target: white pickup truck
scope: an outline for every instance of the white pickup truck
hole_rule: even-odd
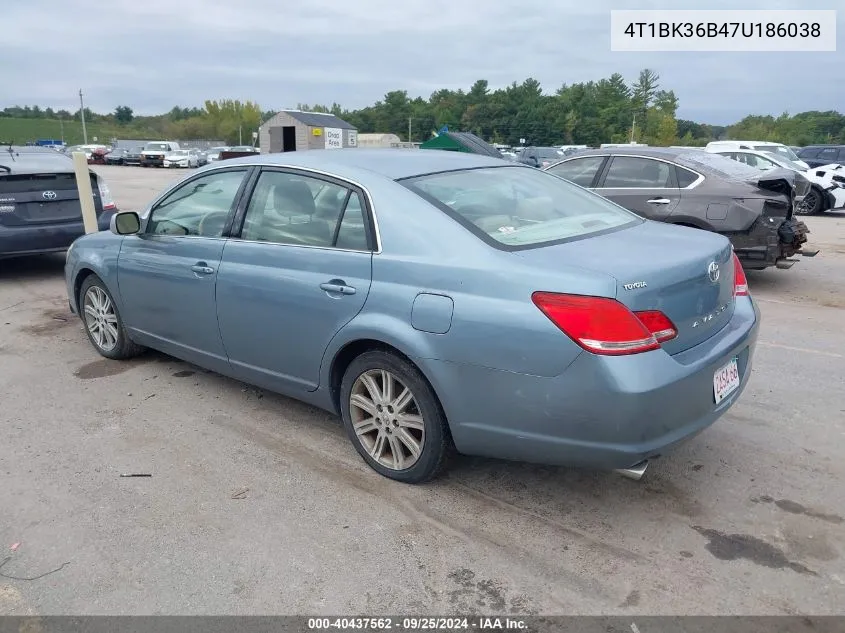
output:
[[[165,156],[171,152],[181,149],[178,142],[172,141],[155,141],[147,144],[141,153],[140,164],[143,168],[152,166],[159,167],[163,166]]]

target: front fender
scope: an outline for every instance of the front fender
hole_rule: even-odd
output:
[[[91,273],[97,275],[103,282],[117,305],[119,312],[123,307],[122,299],[119,289],[117,274],[117,265],[123,237],[105,233],[87,235],[80,238],[75,242],[67,261],[66,268],[66,278],[68,289],[68,298],[72,306],[78,311],[77,294],[84,277]]]

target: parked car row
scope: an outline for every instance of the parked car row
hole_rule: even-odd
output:
[[[189,168],[200,167],[221,160],[221,156],[230,157],[248,155],[259,153],[257,148],[250,146],[220,146],[204,149],[181,147],[178,141],[153,141],[145,145],[130,148],[101,145],[79,145],[59,148],[58,151],[70,155],[75,152],[84,152],[90,164],[126,165],[139,165],[143,167]]]

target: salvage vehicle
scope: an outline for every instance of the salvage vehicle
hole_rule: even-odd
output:
[[[615,469],[632,478],[641,478],[649,461],[711,425],[736,402],[749,380],[760,316],[730,242],[719,234],[645,220],[598,195],[538,169],[479,154],[395,149],[357,149],[258,155],[227,160],[199,169],[162,193],[140,212],[118,213],[108,233],[80,237],[67,255],[65,272],[70,309],[80,316],[92,346],[105,358],[127,359],[150,347],[239,380],[301,400],[341,416],[351,442],[367,464],[386,477],[413,484],[436,476],[452,452],[533,462]]]
[[[742,141],[724,140],[710,142],[704,147],[708,151],[743,150],[751,150],[772,152],[807,169],[810,166],[800,158],[793,149],[781,143],[757,141]]]
[[[79,195],[72,158],[49,148],[8,146],[0,149],[0,258],[65,251],[84,231]],[[103,231],[109,229],[111,217],[117,209],[106,182],[94,172],[90,172],[91,182],[99,229]]]
[[[163,163],[163,167],[168,168],[190,168],[199,166],[199,159],[197,150],[193,149],[180,149],[166,154]]]
[[[809,228],[793,215],[811,188],[809,181],[799,173],[783,169],[764,172],[722,156],[704,151],[668,148],[616,148],[585,150],[547,167],[546,171],[594,191],[646,218],[720,233],[729,238],[744,267],[748,269],[789,268],[796,262],[795,255],[815,256],[819,251],[806,246]]]
[[[140,165],[143,167],[161,167],[163,166],[166,155],[180,149],[178,142],[172,141],[157,141],[148,143],[146,145],[141,153]]]
[[[798,154],[800,158],[812,168],[821,167],[825,165],[836,164],[845,164],[845,145],[813,145],[802,148]]]
[[[123,160],[125,165],[140,165],[142,152],[143,152],[144,148],[143,146],[136,146],[136,147],[128,149],[125,155]]]
[[[842,166],[837,164],[823,166],[815,169],[811,168],[806,170],[800,165],[772,152],[765,152],[753,150],[714,150],[709,151],[732,159],[763,171],[768,171],[779,168],[787,169],[800,173],[810,181],[812,187],[800,204],[796,205],[795,214],[800,215],[810,215],[845,206],[845,176],[843,176]]]
[[[220,160],[220,153],[229,150],[229,147],[225,146],[220,146],[216,147],[212,147],[206,151],[206,159],[208,164]]]
[[[126,157],[128,153],[128,149],[119,147],[113,149],[105,155],[105,164],[112,165],[124,165]]]
[[[538,168],[546,167],[553,162],[558,160],[565,155],[564,151],[556,147],[527,147],[522,149],[518,155],[516,160],[521,163]]]

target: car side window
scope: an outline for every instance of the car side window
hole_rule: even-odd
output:
[[[837,158],[840,152],[837,148],[825,148],[819,153],[818,158],[824,160],[831,160],[829,161],[834,162],[839,159]]]
[[[367,238],[367,224],[365,220],[364,207],[359,193],[353,191],[344,209],[343,216],[338,228],[335,246],[339,248],[353,250],[369,250]]]
[[[668,163],[647,158],[622,156],[617,156],[613,158],[602,188],[665,188],[670,187],[671,165]]]
[[[820,148],[803,148],[798,154],[799,158],[813,158],[817,157],[821,150]]]
[[[176,189],[152,209],[146,228],[146,234],[186,236],[196,236],[216,238],[221,237],[230,213],[233,207],[240,187],[248,170],[238,169],[210,173],[191,180]]]
[[[602,156],[592,156],[569,160],[552,167],[547,171],[553,174],[583,187],[589,187],[591,186],[598,171],[606,158]]]
[[[338,226],[348,199],[356,198],[357,194],[340,185],[320,179],[287,172],[265,171],[260,175],[246,212],[241,238],[245,240],[282,244],[333,247],[338,236]],[[348,227],[343,240],[354,239],[352,229]]]
[[[699,179],[699,175],[685,168],[676,165],[676,176],[679,188],[685,188],[691,185]]]

